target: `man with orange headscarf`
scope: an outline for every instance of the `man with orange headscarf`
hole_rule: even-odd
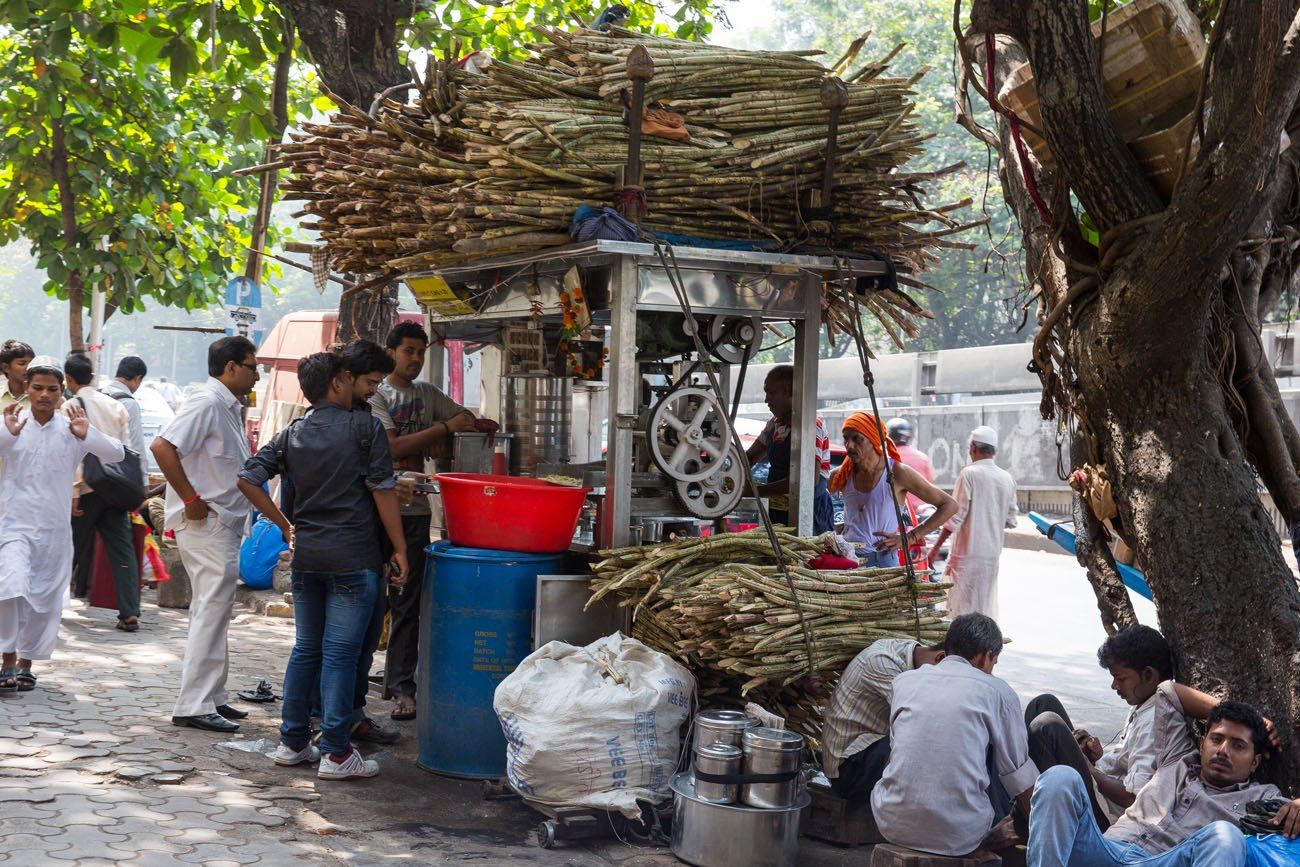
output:
[[[896,447],[884,434],[882,422],[872,413],[856,412],[845,421],[842,433],[847,458],[832,475],[829,484],[830,492],[843,492],[844,504],[843,536],[858,548],[859,559],[864,566],[883,567],[899,565],[899,551],[903,544],[900,531],[898,505],[910,493],[936,508],[931,517],[908,532],[911,540],[922,539],[956,514],[957,506],[953,498],[923,478],[919,473],[902,463]],[[892,474],[894,491],[890,491],[888,479]]]

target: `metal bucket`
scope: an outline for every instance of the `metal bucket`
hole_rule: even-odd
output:
[[[800,792],[793,806],[778,810],[752,808],[736,804],[726,805],[709,803],[699,798],[689,774],[684,772],[674,776],[670,784],[675,796],[671,848],[676,858],[698,867],[793,867],[797,864],[800,812],[811,803],[808,792]]]
[[[570,448],[571,380],[544,373],[509,374],[502,378],[503,429],[514,435],[510,458],[511,475],[535,476],[538,463],[569,463]]]
[[[695,718],[695,747],[711,744],[726,744],[738,747],[742,747],[742,737],[745,731],[758,726],[758,720],[742,711],[719,709],[713,709],[699,712]]]
[[[741,788],[741,802],[752,807],[771,809],[788,808],[796,802],[799,791],[798,773],[804,740],[798,733],[766,727],[748,729],[743,736],[744,774],[793,774],[790,780],[773,783],[748,783]]]
[[[743,753],[739,747],[718,743],[701,745],[697,743],[694,750],[694,762],[693,767],[696,774],[737,775],[741,772]],[[739,785],[735,783],[724,783],[702,780],[695,777],[695,791],[698,798],[709,803],[722,804],[732,804],[738,799]]]
[[[476,432],[456,432],[453,437],[453,455],[449,472],[480,474],[492,474],[495,445],[498,441],[504,443],[507,456],[512,455],[514,435],[500,432],[492,434]]]

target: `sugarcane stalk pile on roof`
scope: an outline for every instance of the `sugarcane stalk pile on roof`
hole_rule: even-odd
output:
[[[613,205],[630,140],[625,115],[629,51],[644,45],[655,65],[647,87],[647,105],[677,125],[666,138],[643,124],[642,152],[645,205],[642,230],[714,239],[762,242],[777,251],[796,251],[809,240],[801,199],[822,180],[830,112],[820,102],[825,77],[850,68],[863,39],[831,70],[811,58],[816,52],[759,52],[647,36],[616,28],[605,31],[536,28],[541,38],[522,61],[491,60],[485,72],[442,59],[429,63],[407,103],[384,99],[376,116],[344,103],[328,124],[308,124],[281,147],[276,164],[291,170],[283,186],[285,198],[301,200],[305,227],[319,230],[332,271],[389,277],[565,243],[577,207]],[[930,173],[908,173],[903,167],[927,139],[913,117],[912,80],[886,75],[891,54],[843,75],[849,99],[839,118],[834,215],[840,253],[875,251],[890,257],[900,271],[900,292],[874,293],[867,303],[897,342],[914,334],[919,319],[929,315],[904,289],[923,286],[920,275],[943,247],[966,247],[953,237],[969,226],[955,216],[969,201],[928,208],[923,202],[926,183],[961,166]],[[830,324],[850,314],[836,298],[827,298]]]

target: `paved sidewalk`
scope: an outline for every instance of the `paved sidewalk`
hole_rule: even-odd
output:
[[[358,783],[319,782],[311,768],[278,768],[263,754],[223,745],[234,741],[274,748],[280,704],[245,705],[252,713],[233,738],[169,725],[187,626],[186,612],[158,608],[146,602],[141,631],[131,635],[114,629],[115,613],[78,604],[66,613],[55,661],[35,668],[41,683],[35,691],[0,699],[0,865],[178,865],[408,864],[547,865],[646,867],[678,863],[667,850],[606,839],[542,850],[531,836],[541,817],[517,800],[484,800],[482,784],[439,777],[416,767],[415,725],[387,722],[391,703],[372,701],[372,715],[404,733],[395,747],[362,747],[382,764],[380,777]],[[1015,641],[1004,654],[998,670],[1026,699],[1048,688],[1060,694],[1079,722],[1108,739],[1121,726],[1127,710],[1109,691],[1109,677],[1095,665],[1095,648],[1103,637],[1087,585],[1072,558],[1027,551],[1007,551],[1002,561],[1002,625]],[[293,636],[293,621],[241,612],[231,625],[231,690],[251,689],[262,676],[279,687]],[[803,838],[799,864],[816,867],[863,864],[864,849],[838,849]],[[1153,610],[1146,602],[1139,606],[1144,621],[1153,622]]]

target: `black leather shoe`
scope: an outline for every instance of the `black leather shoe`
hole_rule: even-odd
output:
[[[172,716],[172,725],[180,727],[191,727],[215,732],[230,733],[239,730],[239,724],[226,719],[217,713],[185,717]]]
[[[216,707],[216,713],[228,720],[240,720],[245,718],[249,715],[248,712],[241,710],[227,704]]]

